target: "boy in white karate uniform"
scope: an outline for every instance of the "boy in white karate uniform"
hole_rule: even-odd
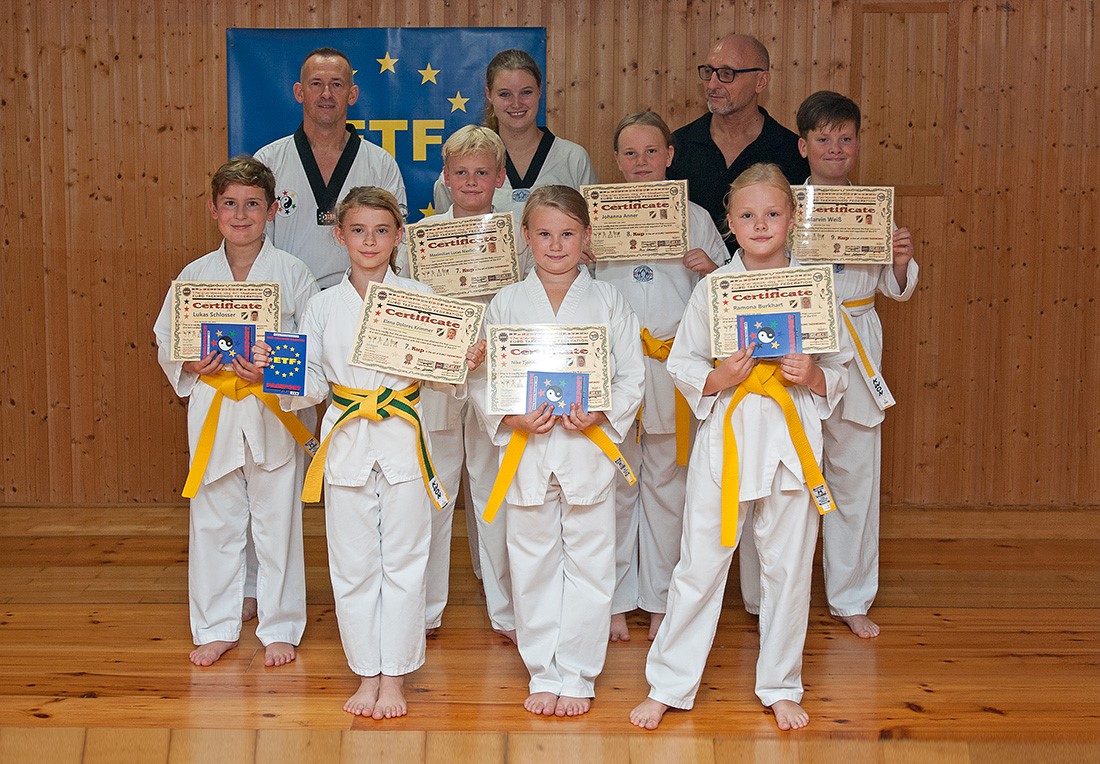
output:
[[[836,264],[833,273],[842,316],[853,344],[849,390],[824,424],[824,472],[838,508],[822,519],[824,580],[831,615],[842,621],[860,638],[876,638],[881,628],[867,616],[878,590],[880,477],[881,471],[881,426],[887,409],[895,401],[880,373],[883,345],[882,326],[874,305],[876,292],[898,301],[908,301],[915,291],[919,274],[911,232],[906,228],[896,228],[893,235],[893,265]],[[798,109],[799,149],[810,163],[811,175],[805,183],[813,185],[850,185],[850,175],[859,156],[860,109],[851,99],[832,91],[819,91],[808,97]],[[759,561],[747,544],[741,550],[742,597],[749,612],[759,612]]]
[[[567,414],[554,415],[546,404],[525,415],[485,416],[494,443],[505,448],[492,498],[506,492],[507,542],[519,650],[531,675],[530,695],[523,705],[530,713],[573,717],[588,712],[606,652],[614,578],[615,482],[630,471],[615,446],[629,431],[641,399],[644,373],[637,320],[621,295],[612,286],[593,280],[579,262],[590,235],[587,206],[577,190],[552,184],[533,191],[523,214],[523,228],[536,268],[522,283],[504,288],[492,301],[485,317],[486,332],[496,325],[551,323],[608,325],[611,372],[611,410],[586,412],[575,403]],[[475,405],[483,405],[483,389],[474,395]],[[496,510],[491,498],[487,514]]]
[[[679,260],[616,260],[595,262],[595,278],[613,284],[627,300],[642,325],[642,343],[646,369],[645,394],[636,432],[625,437],[620,450],[638,477],[634,486],[620,485],[617,491],[616,587],[613,602],[610,641],[630,640],[625,615],[638,607],[650,613],[649,639],[653,640],[665,610],[669,581],[678,557],[684,504],[692,417],[686,403],[676,391],[664,364],[691,292],[700,279],[725,262],[728,251],[707,210],[688,201],[689,249]],[[613,141],[616,161],[626,183],[663,181],[674,154],[670,130],[661,117],[652,111],[630,113],[619,122]]]
[[[668,360],[668,370],[701,422],[690,463],[680,560],[673,573],[666,614],[646,661],[649,697],[631,712],[632,724],[654,730],[668,708],[692,708],[717,627],[728,570],[738,539],[746,532],[753,535],[762,561],[762,604],[756,694],[773,712],[780,730],[803,728],[810,719],[802,707],[801,665],[808,618],[812,561],[820,512],[832,509],[818,463],[822,447],[820,422],[832,411],[847,384],[847,352],[814,356],[793,352],[773,361],[753,360],[753,344],[716,363],[711,350],[707,282],[694,289]],[[741,247],[731,262],[711,275],[798,265],[784,250],[793,222],[794,201],[789,185],[776,164],[757,164],[744,171],[731,186],[727,220]],[[788,422],[784,409],[795,416]]]
[[[293,661],[305,626],[305,589],[300,495],[303,462],[295,438],[306,445],[311,439],[308,430],[288,414],[284,420],[296,429],[294,436],[278,415],[277,399],[262,392],[262,371],[238,355],[230,366],[223,367],[216,351],[197,361],[173,361],[170,357],[172,305],[167,295],[155,325],[158,359],[176,394],[188,398],[188,434],[192,464],[184,494],[191,499],[188,568],[191,627],[196,648],[189,657],[195,665],[210,666],[239,641],[245,580],[245,549],[250,527],[258,560],[257,591],[259,622],[255,634],[265,646],[265,665],[276,666]],[[209,209],[224,238],[221,248],[185,266],[177,280],[276,282],[281,283],[281,330],[295,332],[309,298],[319,290],[316,282],[303,262],[272,245],[263,232],[276,210],[274,177],[266,165],[243,155],[227,162],[213,176]],[[212,445],[201,435],[208,420],[215,429]]]
[[[496,472],[497,450],[477,420],[475,409],[449,395],[426,389],[422,392],[423,422],[431,433],[434,460],[440,480],[453,497],[458,493],[465,463],[467,492],[465,504],[467,528],[475,574],[482,580],[491,628],[515,641],[515,619],[511,599],[511,582],[508,576],[504,517],[489,525],[482,517]],[[448,209],[424,221],[440,221],[494,214],[494,192],[505,182],[505,148],[498,135],[487,128],[470,125],[457,130],[442,146],[444,182],[454,201]],[[427,578],[426,628],[431,636],[440,625],[448,594],[453,507],[433,514]],[[520,277],[531,271],[529,252],[518,240]],[[407,246],[402,246],[398,258],[398,271],[411,278]],[[494,294],[463,297],[487,305]],[[517,239],[521,238],[519,217],[513,212],[513,231]]]

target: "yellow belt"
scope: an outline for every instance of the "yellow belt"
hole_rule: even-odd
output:
[[[419,382],[399,391],[384,387],[372,390],[360,390],[333,384],[332,393],[333,404],[343,412],[324,439],[307,472],[302,496],[303,501],[314,502],[319,500],[323,481],[324,465],[330,440],[337,429],[351,420],[362,417],[374,421],[381,421],[395,415],[410,423],[415,430],[418,442],[417,455],[424,485],[437,509],[442,509],[450,503],[449,497],[438,479],[427,447],[427,443],[416,405],[419,398]]]
[[[686,466],[688,462],[690,443],[690,424],[691,412],[686,400],[677,388],[675,392],[675,417],[676,457],[677,465]],[[644,355],[660,361],[666,361],[673,345],[673,339],[663,340],[656,340],[645,327],[641,329],[641,337]]]
[[[721,491],[721,528],[720,539],[722,546],[735,546],[738,520],[738,506],[740,501],[738,456],[736,441],[732,425],[732,414],[740,402],[750,393],[768,397],[776,401],[782,409],[789,433],[800,461],[806,482],[821,515],[836,508],[808,440],[793,401],[786,389],[791,383],[782,377],[777,364],[760,361],[753,369],[748,378],[737,387],[724,417],[723,442],[724,452]]]
[[[194,498],[200,486],[209,462],[220,416],[220,410],[223,399],[227,397],[238,402],[253,395],[278,418],[299,444],[312,455],[319,448],[316,439],[294,414],[282,410],[277,395],[263,392],[262,383],[249,383],[231,371],[223,370],[210,375],[200,375],[199,380],[214,388],[216,392],[203,424],[182,495],[186,498]]]
[[[528,440],[528,432],[516,430],[511,435],[482,518],[489,523],[494,520],[508,489],[513,481]],[[582,431],[605,455],[615,465],[629,485],[633,485],[636,481],[635,475],[618,448],[598,425],[594,425]]]
[[[840,304],[845,310],[840,311],[841,315],[850,334],[861,366],[866,383],[871,386],[872,392],[883,410],[894,405],[894,400],[881,375],[868,354],[852,322],[848,312],[854,309],[873,305],[876,297],[872,296],[865,298],[845,301]]]

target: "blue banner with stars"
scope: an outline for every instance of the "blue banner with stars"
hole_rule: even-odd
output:
[[[302,108],[291,92],[305,56],[318,47],[335,47],[349,56],[360,92],[357,102],[349,107],[348,120],[364,138],[384,148],[396,157],[406,185],[410,223],[437,211],[432,208],[432,187],[442,168],[441,145],[460,126],[481,123],[485,104],[485,69],[493,57],[502,50],[518,48],[530,53],[545,74],[546,28],[495,28],[227,29],[229,156],[254,152],[270,142],[293,133],[302,120]],[[537,122],[545,124],[545,82]]]

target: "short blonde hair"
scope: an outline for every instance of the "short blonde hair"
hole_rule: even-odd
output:
[[[490,156],[494,160],[497,170],[503,169],[505,165],[506,149],[500,137],[493,131],[485,127],[474,125],[468,125],[459,129],[449,137],[442,147],[442,156],[445,164],[452,158],[468,157],[472,155],[483,154]]]
[[[636,125],[653,127],[659,130],[665,142],[666,147],[672,145],[672,134],[666,122],[657,113],[647,109],[643,111],[629,114],[622,118],[616,128],[613,138],[613,149],[617,154],[619,150],[619,139],[622,131],[628,127]]]
[[[730,209],[730,204],[735,193],[750,186],[761,184],[771,186],[782,192],[787,199],[791,210],[795,210],[795,198],[789,182],[778,165],[771,163],[756,163],[741,173],[731,184],[725,200],[725,207],[728,216]]]
[[[587,203],[578,191],[568,186],[560,185],[546,185],[534,189],[528,198],[522,214],[521,225],[525,230],[529,225],[530,218],[535,209],[542,207],[555,209],[578,221],[586,228],[590,227],[590,218]]]
[[[363,208],[382,210],[390,213],[394,220],[394,224],[399,231],[404,227],[404,223],[399,203],[392,193],[384,189],[373,186],[358,186],[350,189],[338,206],[336,212],[337,225],[342,226],[348,213],[354,209]],[[399,246],[395,246],[390,256],[390,268],[396,273],[396,260]]]

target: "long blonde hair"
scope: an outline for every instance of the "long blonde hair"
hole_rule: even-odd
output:
[[[521,225],[526,230],[534,210],[540,207],[546,207],[555,209],[578,221],[586,228],[590,227],[590,218],[587,204],[579,192],[571,187],[562,185],[546,185],[534,189],[528,198],[522,214]]]

